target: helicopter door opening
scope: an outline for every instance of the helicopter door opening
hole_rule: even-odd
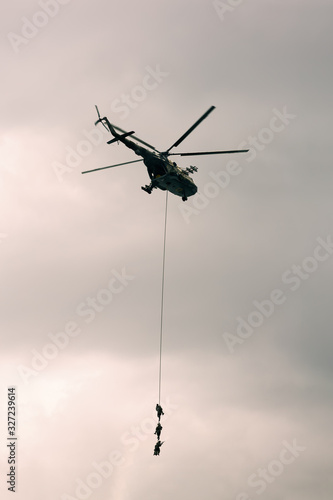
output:
[[[154,178],[158,178],[165,175],[167,172],[166,168],[165,167],[162,163],[159,163],[154,166]]]

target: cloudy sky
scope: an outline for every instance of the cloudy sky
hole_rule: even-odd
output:
[[[0,256],[1,270],[1,498],[12,498],[8,489],[7,388],[16,386],[17,429],[15,483],[17,500],[165,500],[169,499],[288,500],[330,500],[333,494],[332,467],[332,313],[330,289],[333,267],[331,115],[332,71],[331,60],[333,7],[331,0],[176,1],[18,0],[1,8],[2,97],[0,150],[1,182]],[[150,180],[142,163],[81,176],[81,171],[136,159],[123,145],[109,145],[102,127],[95,128],[95,103],[112,122],[136,135],[163,151],[176,141],[212,104],[217,108],[179,147],[179,151],[250,148],[246,155],[179,158],[179,166],[197,165],[198,194],[185,203],[170,193],[168,203],[161,401],[164,409],[161,456],[153,457],[158,393],[159,332],[165,193],[156,189],[150,196],[139,188]]]

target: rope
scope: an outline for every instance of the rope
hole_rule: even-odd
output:
[[[161,304],[160,327],[160,340],[159,363],[159,373],[158,396],[158,402],[160,405],[161,388],[161,384],[162,362],[162,345],[163,323],[163,319],[164,297],[164,286],[165,264],[166,242],[167,215],[168,201],[168,191],[166,191],[165,211],[164,232],[163,258],[162,267],[162,276],[161,299]]]

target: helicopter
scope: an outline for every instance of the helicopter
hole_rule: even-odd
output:
[[[101,123],[105,128],[114,137],[106,143],[109,144],[121,142],[127,147],[135,152],[141,159],[126,162],[85,171],[82,174],[143,161],[147,169],[151,181],[149,185],[142,186],[142,189],[150,195],[153,189],[159,188],[164,191],[167,190],[175,195],[180,196],[184,202],[198,191],[193,179],[188,175],[197,171],[197,167],[193,166],[181,168],[174,162],[169,159],[170,156],[190,156],[219,154],[242,153],[248,152],[248,149],[243,150],[214,151],[179,153],[172,153],[171,150],[181,144],[188,135],[215,109],[215,106],[211,106],[177,141],[164,152],[160,152],[153,146],[135,136],[133,131],[128,132],[110,123],[107,117],[101,117],[98,107],[95,105],[98,117],[95,125]],[[136,142],[128,139],[130,135]]]

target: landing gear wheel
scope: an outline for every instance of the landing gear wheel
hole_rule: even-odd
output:
[[[183,196],[182,199],[182,201],[187,201],[187,197],[185,196]]]
[[[149,194],[151,194],[152,190],[149,186],[143,186],[140,188]]]

